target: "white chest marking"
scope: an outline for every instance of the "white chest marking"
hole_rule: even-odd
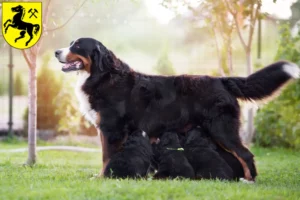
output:
[[[98,117],[99,117],[96,111],[92,109],[89,100],[89,96],[85,93],[83,92],[82,87],[85,82],[90,75],[88,72],[84,71],[80,71],[78,75],[78,78],[75,90],[75,93],[79,102],[80,106],[80,111],[88,121],[89,121],[95,126],[97,126]]]

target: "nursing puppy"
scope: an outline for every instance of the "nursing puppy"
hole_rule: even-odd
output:
[[[231,168],[221,156],[217,153],[215,144],[207,136],[200,127],[198,127],[188,131],[186,141],[184,147],[184,151],[185,155],[189,162],[194,168],[195,174],[196,179],[217,179],[215,178],[226,180],[233,180],[233,172]]]
[[[181,178],[194,178],[195,174],[193,168],[189,163],[179,142],[177,134],[172,132],[167,132],[162,135],[158,144],[153,144],[154,159],[157,163],[152,166],[157,166],[158,171],[154,176],[155,179],[174,178],[178,177]]]
[[[141,178],[146,176],[149,169],[152,155],[152,148],[148,136],[144,132],[140,131],[136,131],[129,135],[127,140],[124,144],[121,151],[117,152],[111,159],[106,168],[104,172],[104,177],[117,178]]]

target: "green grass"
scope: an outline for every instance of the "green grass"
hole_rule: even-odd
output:
[[[93,199],[127,199],[140,200],[178,199],[182,200],[197,199],[282,199],[300,199],[300,152],[293,152],[292,150],[278,149],[271,149],[253,148],[252,150],[256,157],[259,174],[256,184],[248,184],[232,182],[212,181],[187,181],[172,180],[164,181],[142,180],[137,181],[133,180],[112,180],[98,179],[90,180],[93,174],[97,173],[100,167],[101,159],[99,154],[95,153],[58,152],[52,151],[40,152],[38,156],[38,164],[32,168],[21,165],[26,159],[27,153],[0,153],[0,199],[4,200],[9,199],[70,199],[74,200]],[[2,143],[0,143],[0,148],[3,149]],[[5,148],[9,146],[6,143]]]

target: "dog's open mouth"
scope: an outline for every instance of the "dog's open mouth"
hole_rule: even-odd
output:
[[[80,70],[84,68],[83,62],[79,60],[75,61],[66,63],[65,62],[62,68],[62,71],[67,72],[71,71],[75,71]]]

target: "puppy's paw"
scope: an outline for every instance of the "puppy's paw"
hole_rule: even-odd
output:
[[[243,178],[238,179],[241,180],[239,181],[247,184],[254,184],[255,182],[251,180],[252,181],[247,180]]]
[[[91,182],[93,180],[99,179],[104,177],[103,174],[93,174],[94,175],[90,178]]]

